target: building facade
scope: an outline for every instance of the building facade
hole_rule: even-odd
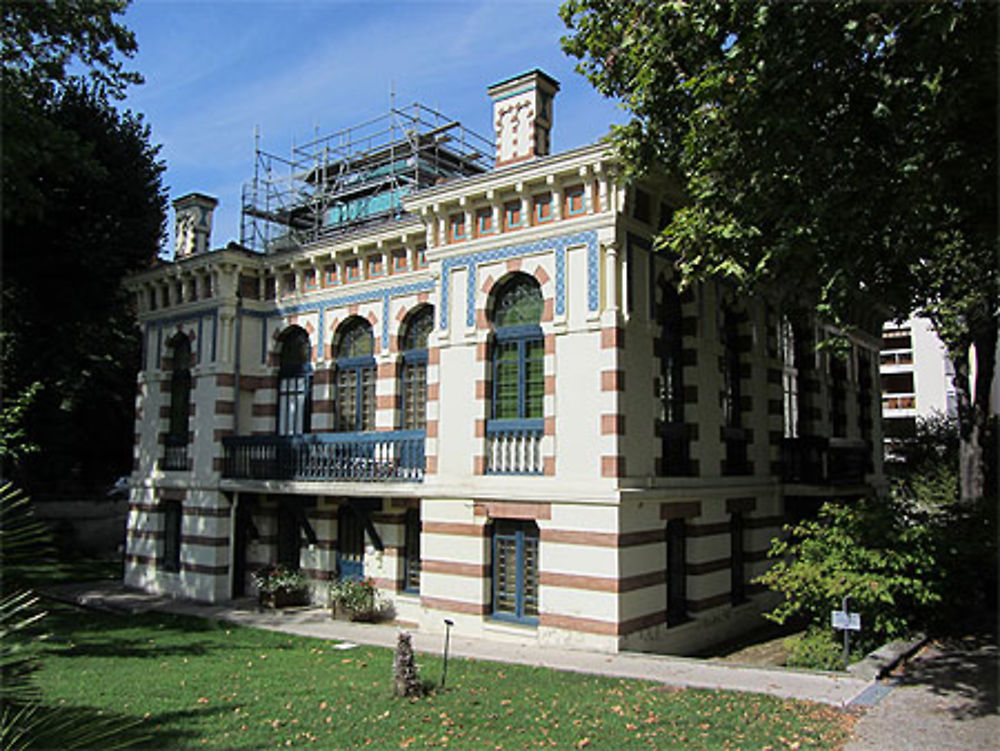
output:
[[[719,283],[680,289],[670,261],[653,250],[651,239],[669,220],[676,199],[665,180],[623,184],[614,158],[601,143],[552,156],[549,147],[557,82],[537,70],[491,87],[496,131],[491,165],[447,124],[387,131],[387,141],[298,172],[299,193],[268,184],[244,195],[243,243],[208,251],[213,199],[195,193],[176,202],[179,237],[176,259],[131,279],[145,342],[136,405],[136,454],[128,531],[126,583],[210,603],[252,594],[249,572],[273,561],[304,569],[319,600],[337,577],[372,577],[401,620],[434,631],[448,618],[465,634],[609,651],[632,649],[690,652],[752,626],[768,601],[751,580],[767,567],[766,552],[784,522],[812,513],[819,499],[862,494],[881,479],[879,329],[854,335],[844,359],[813,345],[831,332],[815,321],[791,320],[762,299],[742,299]]]
[[[927,319],[914,316],[904,322],[885,323],[880,361],[882,397],[883,430],[888,449],[893,440],[915,437],[917,419],[939,415],[957,418],[957,396],[953,382],[954,368],[943,345]]]

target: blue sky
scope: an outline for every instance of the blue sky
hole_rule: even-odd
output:
[[[131,90],[123,106],[144,114],[167,167],[165,179],[171,199],[195,190],[218,197],[212,246],[239,239],[240,186],[253,176],[254,126],[260,129],[262,149],[287,157],[293,143],[328,134],[386,113],[394,89],[397,107],[416,101],[439,110],[489,139],[491,111],[486,89],[491,84],[537,66],[562,83],[556,100],[553,149],[560,151],[593,142],[606,133],[610,123],[625,120],[617,105],[597,94],[560,49],[559,39],[566,31],[557,14],[558,3],[544,0],[432,0],[348,2],[344,0],[134,0],[123,21],[136,35],[140,50],[130,63],[147,81]]]

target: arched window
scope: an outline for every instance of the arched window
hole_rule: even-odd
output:
[[[169,424],[165,445],[164,469],[173,470],[188,470],[187,448],[189,435],[190,396],[192,385],[191,371],[192,359],[191,343],[188,337],[178,333],[171,342],[172,366],[170,393]]]
[[[310,391],[310,370],[311,348],[308,333],[298,326],[292,326],[284,332],[280,340],[278,396],[278,418],[277,427],[279,435],[299,435],[309,431]]]
[[[401,374],[402,419],[401,426],[404,430],[424,430],[426,426],[427,370],[427,341],[433,325],[433,307],[426,305],[421,307],[408,318],[402,339],[403,360]]]
[[[373,430],[375,421],[375,377],[374,344],[371,325],[362,318],[353,317],[342,325],[335,348],[336,370],[336,411],[335,430],[348,432]]]
[[[524,274],[516,274],[497,293],[494,311],[494,330],[495,338],[492,355],[492,419],[497,420],[541,420],[543,416],[544,376],[544,345],[540,326],[543,304],[542,294],[537,281]]]
[[[518,273],[506,281],[497,291],[493,308],[494,329],[491,344],[491,397],[489,418],[486,427],[486,457],[485,472],[489,474],[541,474],[545,471],[540,449],[544,432],[544,342],[540,324],[543,307],[541,288],[533,277]]]
[[[672,283],[660,280],[661,301],[656,313],[661,329],[659,345],[659,359],[660,369],[658,391],[660,406],[659,434],[661,441],[661,474],[665,476],[683,476],[689,474],[689,445],[684,410],[682,308],[679,294]]]

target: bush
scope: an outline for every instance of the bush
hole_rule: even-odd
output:
[[[786,662],[786,666],[804,668],[816,670],[840,670],[843,666],[843,658],[842,643],[838,643],[832,629],[813,626],[800,635],[792,637],[786,640],[786,645],[790,647],[790,652]],[[862,657],[862,652],[853,650],[853,645],[851,654],[852,660]]]
[[[330,599],[333,609],[342,609],[348,613],[353,621],[372,621],[380,617],[384,608],[384,604],[372,579],[368,578],[360,580],[348,579],[340,580],[330,586]]]
[[[831,611],[841,609],[844,596],[851,597],[850,610],[861,614],[862,629],[856,641],[857,647],[867,651],[889,640],[902,637],[925,625],[942,599],[943,572],[937,556],[938,542],[935,529],[911,508],[904,508],[896,499],[863,500],[847,507],[825,503],[816,519],[785,527],[785,538],[773,542],[769,557],[782,559],[756,580],[785,597],[767,617],[781,625],[791,619],[801,619],[816,628],[832,633],[828,624]]]

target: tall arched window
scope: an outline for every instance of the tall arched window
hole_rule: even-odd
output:
[[[493,371],[492,416],[494,420],[508,420],[513,419],[530,420],[543,419],[544,376],[544,345],[540,326],[543,304],[542,294],[537,281],[524,274],[515,274],[497,293],[494,311],[494,328],[495,340],[492,355]]]
[[[491,350],[491,398],[489,419],[486,426],[487,449],[485,472],[492,474],[541,474],[545,471],[540,449],[544,432],[544,342],[540,324],[543,307],[542,293],[537,281],[528,275],[518,273],[506,281],[497,292],[493,312],[494,329]]]
[[[374,344],[371,326],[365,319],[353,317],[341,326],[335,350],[336,368],[336,411],[335,430],[348,432],[373,430],[375,421],[375,375]]]
[[[408,318],[402,339],[403,356],[401,375],[401,427],[406,430],[424,430],[426,426],[427,370],[427,341],[433,325],[433,307],[426,305],[421,307]]]
[[[191,371],[192,359],[191,343],[188,337],[178,333],[171,342],[172,366],[170,393],[169,424],[165,444],[164,468],[171,470],[188,470],[187,448],[189,435],[190,397],[192,385]]]
[[[674,285],[661,279],[661,303],[656,313],[661,327],[659,346],[660,379],[658,389],[660,401],[659,435],[661,440],[661,474],[667,476],[681,476],[689,474],[689,444],[684,414],[682,311],[680,297]]]
[[[279,435],[299,435],[309,431],[310,391],[310,370],[311,348],[307,331],[297,326],[292,326],[284,332],[280,340],[278,396],[278,418],[277,427]]]

